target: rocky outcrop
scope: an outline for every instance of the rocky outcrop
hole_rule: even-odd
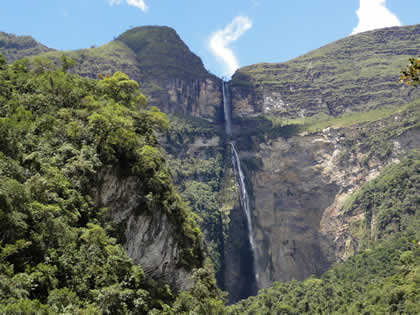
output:
[[[123,176],[116,171],[111,169],[106,169],[99,176],[99,184],[94,195],[96,204],[102,208],[108,208],[111,216],[116,223],[122,226],[124,237],[124,246],[128,254],[136,264],[140,264],[147,275],[165,283],[169,283],[175,287],[182,290],[190,288],[193,284],[191,273],[179,265],[181,250],[179,241],[180,237],[179,233],[174,224],[163,211],[156,213],[147,213],[141,208],[143,196],[139,195],[138,191],[141,184],[142,179],[135,176]]]
[[[157,106],[167,113],[189,115],[206,119],[213,121],[220,120],[222,108],[221,87],[221,80],[208,72],[204,67],[200,58],[191,52],[173,28],[157,26],[146,26],[134,28],[120,35],[115,41],[123,43],[135,54],[137,68],[141,70],[134,75],[133,79],[137,80],[142,88],[143,93],[150,97],[149,104]]]
[[[335,152],[331,155],[322,156],[323,161],[321,164],[323,168],[323,173],[334,179],[339,184],[340,188],[332,204],[324,210],[320,225],[320,230],[322,234],[327,236],[334,246],[334,251],[335,261],[343,261],[358,252],[360,245],[360,239],[354,228],[354,223],[362,222],[365,218],[365,213],[361,212],[349,213],[345,212],[346,202],[353,192],[355,192],[365,183],[375,178],[380,175],[383,168],[392,163],[399,163],[401,159],[411,150],[420,148],[420,130],[417,128],[413,128],[389,140],[392,145],[392,149],[386,159],[373,158],[366,160],[367,153],[362,150],[358,150],[339,155],[344,150],[335,144]],[[374,234],[376,217],[371,218],[371,227],[368,229]],[[370,127],[377,132],[382,128],[377,125]],[[400,115],[396,114],[390,119],[399,119]],[[327,133],[331,136],[330,129]],[[336,138],[332,137],[334,143]]]
[[[211,78],[200,80],[187,81],[175,78],[159,83],[164,86],[164,88],[151,93],[150,97],[149,104],[157,106],[164,112],[166,113],[190,116],[202,118],[212,121],[220,120],[220,113],[222,100],[220,90],[221,89],[220,82]]]

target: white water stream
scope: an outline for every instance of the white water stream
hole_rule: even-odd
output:
[[[252,218],[250,210],[250,202],[245,183],[245,177],[241,167],[239,156],[233,141],[228,141],[231,149],[231,157],[235,175],[237,179],[237,182],[239,190],[239,194],[241,206],[245,214],[247,223],[248,233],[248,237],[252,253],[253,265],[257,288],[259,278],[257,269],[255,241],[254,240],[252,222]],[[223,97],[224,107],[225,129],[226,134],[229,140],[232,134],[231,125],[231,106],[230,87],[228,82],[223,82]]]

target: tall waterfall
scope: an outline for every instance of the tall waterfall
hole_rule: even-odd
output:
[[[231,127],[231,105],[230,90],[229,83],[224,81],[223,82],[222,90],[223,92],[224,114],[225,122],[225,131],[227,136],[230,137],[232,132]]]
[[[231,105],[230,88],[229,83],[224,81],[223,84],[223,97],[224,107],[225,129],[226,134],[229,140],[229,145],[231,149],[231,156],[234,172],[236,177],[239,190],[239,195],[241,206],[245,214],[247,223],[248,233],[248,237],[252,254],[254,273],[257,287],[259,278],[258,273],[256,259],[256,250],[254,238],[253,234],[252,219],[250,209],[250,202],[248,193],[246,188],[245,181],[245,176],[242,170],[240,160],[234,142],[230,140],[232,132],[231,127]]]

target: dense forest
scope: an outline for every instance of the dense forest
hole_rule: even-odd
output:
[[[146,99],[138,90],[138,84],[119,72],[110,77],[104,75],[100,80],[84,79],[67,71],[75,62],[63,56],[59,67],[46,58],[23,59],[7,65],[4,58],[0,57],[0,149],[0,246],[0,313],[13,314],[77,314],[160,313],[164,310],[171,313],[207,308],[212,304],[217,308],[223,305],[220,295],[210,268],[205,264],[201,242],[201,233],[194,221],[192,213],[181,200],[175,190],[161,150],[158,145],[156,132],[164,132],[168,124],[167,117],[156,108],[146,108]],[[120,227],[112,222],[106,208],[98,208],[91,194],[100,170],[108,165],[143,178],[142,194],[147,198],[142,211],[166,211],[178,227],[183,246],[179,264],[194,270],[195,286],[188,292],[180,293],[176,288],[147,277],[140,266],[134,264],[122,247]]]

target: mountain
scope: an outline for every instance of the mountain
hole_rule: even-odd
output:
[[[418,168],[420,141],[420,90],[398,83],[400,70],[420,51],[420,25],[376,30],[347,37],[285,63],[263,63],[240,68],[225,87],[230,90],[231,102],[223,105],[222,81],[205,70],[199,58],[190,52],[174,30],[166,27],[142,27],[131,29],[104,46],[69,52],[50,51],[42,54],[58,64],[62,53],[74,59],[78,65],[70,71],[89,78],[112,76],[115,71],[123,71],[137,82],[150,101],[169,115],[168,132],[158,134],[158,142],[164,150],[162,154],[180,197],[192,209],[204,235],[203,255],[209,257],[215,268],[218,286],[229,293],[229,304],[262,291],[258,295],[224,311],[236,314],[258,310],[270,313],[359,312],[380,307],[385,312],[394,312],[399,309],[409,313],[419,296],[415,289],[415,271],[418,266]],[[134,216],[131,210],[145,200],[136,190],[141,181],[127,173],[122,179],[113,168],[104,169],[95,191],[97,204],[111,207],[114,221],[122,224],[122,243],[134,261],[146,266],[148,271],[159,271],[176,269],[176,260],[172,253],[171,236],[179,237],[171,219],[158,215]],[[236,147],[250,204],[251,220],[255,249],[251,245],[247,219],[242,208],[230,141]],[[228,138],[224,128],[223,111],[231,103],[232,135]],[[164,272],[151,275],[169,280]],[[375,266],[389,266],[380,273]],[[1,48],[11,56],[17,52]],[[201,279],[209,284],[213,283],[201,274]],[[187,279],[188,274],[181,274],[180,280]],[[324,302],[330,296],[333,303]],[[360,282],[361,277],[370,280]]]
[[[25,57],[35,56],[53,50],[41,44],[36,41],[30,36],[16,36],[16,35],[3,32],[0,32],[0,54],[2,54],[9,63],[19,60]]]
[[[58,64],[58,59],[63,53],[76,61],[76,66],[73,71],[82,76],[96,79],[100,75],[111,75],[117,71],[122,71],[138,82],[143,93],[148,97],[150,105],[155,105],[167,113],[184,114],[204,118],[211,121],[220,120],[223,116],[221,106],[221,81],[205,69],[200,58],[193,54],[172,28],[160,26],[146,26],[131,29],[119,36],[111,42],[99,47],[94,47],[69,52],[53,51],[25,36],[13,36],[4,33],[0,39],[0,51],[6,58],[10,62],[26,57],[30,57],[49,51],[45,56],[54,59]]]
[[[220,86],[220,80],[205,69],[200,58],[193,54],[174,30],[168,27],[151,26],[130,29],[111,42],[100,47],[64,53],[76,61],[77,65],[74,71],[82,76],[97,78],[99,74],[110,75],[116,71],[122,71],[138,82],[143,92],[149,99],[149,104],[157,106],[166,113],[189,115],[204,118],[211,121],[219,120],[222,116]],[[51,52],[45,56],[58,58],[63,52]]]
[[[420,35],[420,25],[403,27],[387,28],[359,34],[348,37],[320,48],[288,62],[271,64],[263,63],[245,67],[238,70],[232,78],[234,105],[233,114],[239,117],[246,117],[264,115],[293,119],[323,114],[331,116],[335,116],[348,112],[369,110],[387,106],[400,105],[416,98],[418,94],[412,89],[402,88],[398,82],[399,73],[402,67],[407,64],[408,58],[417,55],[420,49],[418,39]]]
[[[205,289],[209,292],[204,295],[208,302],[219,296],[211,268],[205,261],[201,232],[192,213],[175,189],[163,151],[158,142],[158,131],[165,130],[168,120],[156,107],[146,108],[143,95],[139,92],[137,83],[119,72],[102,80],[87,79],[67,72],[45,59],[34,59],[32,65],[26,58],[7,65],[5,59],[0,56],[0,268],[0,314],[110,313],[115,314],[160,312],[178,304],[184,305],[183,299],[206,308],[206,302],[192,291]],[[220,298],[213,303],[223,306]],[[67,63],[63,58],[63,69]]]

